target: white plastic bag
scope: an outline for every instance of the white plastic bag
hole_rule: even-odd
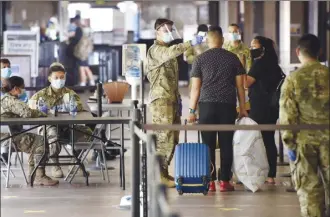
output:
[[[268,176],[269,168],[266,152],[263,141],[262,136],[260,131],[248,131],[238,130],[234,132],[233,145],[233,154],[234,152],[232,171],[241,182],[249,189],[253,192],[255,192],[263,185],[265,181]],[[242,118],[235,124],[242,125],[256,125],[258,124],[249,118]]]

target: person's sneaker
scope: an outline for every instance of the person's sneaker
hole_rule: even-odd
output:
[[[165,186],[166,184],[167,188],[175,188],[175,186],[176,186],[174,181],[170,180],[169,179],[169,178],[162,175],[161,177],[161,181]]]
[[[233,188],[235,187],[231,185],[230,182],[220,181],[219,186],[220,184],[220,192],[227,192],[236,190]]]
[[[216,190],[216,186],[214,181],[211,181],[209,184],[209,192],[215,192]]]
[[[57,166],[53,166],[55,167],[52,167],[52,177],[57,178],[63,178],[64,176],[63,172],[61,168],[62,167]]]
[[[49,177],[45,174],[45,172],[44,168],[38,168],[36,172],[36,175],[34,181],[34,185],[51,186],[58,185],[59,183],[59,181],[58,180],[54,180]]]

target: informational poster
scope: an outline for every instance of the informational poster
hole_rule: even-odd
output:
[[[291,24],[290,29],[291,36],[300,37],[301,35],[301,24]]]
[[[7,55],[28,55],[32,57],[30,59],[31,63],[31,77],[37,77],[38,75],[39,50],[39,34],[38,32],[28,31],[5,31],[4,34],[4,54]]]
[[[141,69],[142,64],[141,64],[144,59],[145,59],[146,55],[146,45],[144,44],[125,44],[124,46],[123,44],[122,61],[122,67],[123,73],[122,75],[126,77],[139,78],[141,77],[141,75],[142,67]]]

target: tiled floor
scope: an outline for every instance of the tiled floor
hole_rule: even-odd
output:
[[[18,177],[10,180],[11,185],[9,189],[4,188],[4,179],[1,177],[1,216],[6,217],[72,217],[126,217],[130,216],[130,212],[126,210],[120,210],[118,207],[122,196],[130,194],[131,172],[130,155],[130,148],[126,155],[126,184],[128,188],[126,191],[122,191],[119,186],[119,160],[111,161],[108,164],[115,167],[115,170],[110,171],[110,183],[103,181],[99,171],[92,171],[90,181],[90,187],[85,186],[83,177],[74,178],[73,185],[60,180],[60,185],[56,187],[29,187],[24,184],[24,180],[19,170],[14,172]],[[181,217],[198,217],[202,216],[213,217],[254,217],[258,216],[263,217],[299,217],[299,204],[295,193],[287,193],[285,189],[288,183],[289,179],[277,179],[279,185],[273,186],[265,186],[260,192],[254,193],[245,191],[243,187],[236,186],[236,192],[226,193],[210,193],[206,196],[200,195],[188,195],[179,196],[174,188],[169,190],[169,201],[173,210],[179,212]],[[198,139],[193,132],[188,134],[190,140]],[[279,168],[280,172],[287,172],[287,167]],[[184,97],[184,108],[187,107],[188,99]],[[184,95],[187,96],[187,90],[184,90]],[[130,142],[126,141],[128,148]],[[188,113],[184,109],[184,115]],[[83,95],[83,100],[87,97]],[[171,170],[173,171],[173,162]],[[65,173],[68,170],[64,168]],[[90,165],[94,164],[90,161]]]

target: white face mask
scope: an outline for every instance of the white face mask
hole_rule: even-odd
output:
[[[12,73],[11,68],[2,68],[1,71],[1,76],[2,78],[6,78],[6,79],[10,77]]]
[[[172,37],[171,33],[164,33],[164,34],[162,38],[163,42],[166,43],[170,43],[172,41]]]
[[[232,41],[237,41],[241,40],[241,35],[238,33],[229,33],[228,36],[229,36],[229,40]]]
[[[55,79],[57,80],[52,80],[51,82],[51,86],[56,89],[60,89],[64,87],[65,85],[65,81],[67,80],[63,79]]]

